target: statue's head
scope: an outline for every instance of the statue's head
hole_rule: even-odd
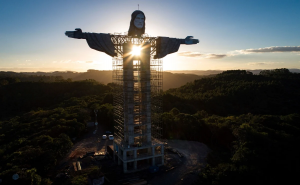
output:
[[[131,20],[129,29],[128,34],[128,36],[136,36],[140,37],[141,35],[145,33],[145,20],[146,18],[143,12],[139,10],[135,10],[131,15]]]

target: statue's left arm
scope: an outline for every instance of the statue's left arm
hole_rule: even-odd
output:
[[[184,44],[188,45],[195,44],[199,43],[199,40],[197,39],[193,39],[193,36],[188,36],[184,39],[180,39],[180,44]]]
[[[154,58],[162,58],[169,54],[176,52],[177,52],[181,44],[192,45],[190,44],[195,44],[199,43],[199,40],[197,39],[193,39],[193,36],[188,36],[184,39],[180,39],[165,37],[157,37],[156,42],[156,56],[155,54]]]

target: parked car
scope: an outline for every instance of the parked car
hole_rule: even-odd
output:
[[[107,135],[104,135],[103,134],[102,139],[106,140],[104,139],[107,139]]]
[[[112,132],[108,131],[104,132],[109,135],[110,134],[112,134]]]
[[[109,135],[109,140],[113,140],[114,138],[114,136],[113,135]]]

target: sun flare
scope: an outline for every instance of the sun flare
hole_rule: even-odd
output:
[[[141,49],[141,47],[137,46],[133,46],[131,54],[134,55],[140,55]]]

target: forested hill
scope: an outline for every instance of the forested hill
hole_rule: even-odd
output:
[[[113,128],[112,119],[112,103],[111,86],[98,83],[94,80],[88,80],[72,82],[68,81],[48,82],[23,82],[15,81],[11,77],[7,84],[0,86],[0,178],[5,185],[23,184],[50,185],[55,181],[55,177],[59,172],[57,166],[62,158],[68,153],[73,144],[75,138],[79,138],[85,134],[88,121],[95,120],[93,110],[98,108],[98,122],[104,125],[111,129]],[[16,182],[11,178],[14,173],[20,174],[20,178]],[[73,184],[80,184],[75,179]]]
[[[11,115],[16,115],[32,110],[36,110],[39,108],[52,108],[56,106],[60,103],[71,98],[87,96],[92,95],[99,95],[110,92],[111,88],[109,86],[99,83],[94,80],[87,80],[81,81],[71,82],[67,81],[49,82],[10,82],[10,84],[0,86],[0,107],[1,111],[0,114],[0,118],[7,117]]]
[[[112,71],[107,71],[89,70],[86,72],[76,72],[68,71],[62,72],[58,71],[54,72],[25,72],[21,73],[11,72],[0,72],[0,86],[10,83],[11,81],[26,82],[51,82],[66,81],[64,80],[71,81],[80,81],[88,79],[92,79],[100,83],[105,84],[112,83]],[[163,72],[163,90],[167,90],[171,88],[176,88],[181,86],[196,79],[199,79],[205,76],[203,75],[188,74],[178,73],[174,74],[169,72]],[[209,72],[205,75],[210,74]]]
[[[299,162],[300,151],[298,147],[300,140],[300,128],[299,124],[300,116],[300,74],[293,73],[286,69],[262,70],[258,76],[243,70],[226,71],[215,76],[195,80],[181,87],[169,90],[163,93],[163,105],[164,111],[160,115],[162,123],[162,139],[178,139],[198,141],[208,145],[212,150],[207,159],[208,165],[199,173],[199,183],[204,185],[221,184],[251,185],[256,184],[294,184],[299,174]],[[113,127],[112,84],[104,85],[94,80],[74,81],[60,77],[46,77],[41,80],[28,82],[13,76],[2,78],[0,74],[0,178],[4,184],[59,184],[55,177],[58,172],[55,167],[73,145],[72,138],[79,138],[85,134],[87,122],[93,120],[93,110],[98,109],[98,122],[106,125],[109,129]],[[73,174],[64,184],[78,184],[77,175]],[[18,181],[13,181],[11,178],[14,173],[24,174]],[[172,80],[184,83],[173,75]]]
[[[250,113],[257,114],[277,114],[279,115],[300,112],[300,73],[292,73],[287,69],[277,69],[275,70],[267,70],[261,71],[259,75],[254,75],[250,72],[239,70],[226,71],[213,77],[196,80],[181,87],[176,89],[170,89],[165,94],[164,102],[165,110],[167,111],[174,107],[178,108],[181,112],[194,113],[199,110],[206,110],[209,114],[226,115],[237,115]]]
[[[164,93],[164,111],[162,115],[163,127],[163,137],[170,139],[183,139],[203,142],[213,150],[207,157],[207,166],[201,170],[198,184],[207,185],[217,184],[222,185],[239,185],[270,184],[275,185],[292,184],[298,180],[300,160],[299,162],[300,151],[298,147],[300,140],[300,128],[299,124],[300,116],[300,74],[295,74],[286,69],[277,69],[268,71],[261,71],[259,75],[254,75],[250,72],[240,70],[226,71],[214,77],[200,79],[176,89],[171,89]]]

